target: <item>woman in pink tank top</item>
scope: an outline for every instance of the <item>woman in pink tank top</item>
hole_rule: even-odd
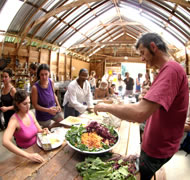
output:
[[[37,137],[37,133],[45,131],[48,132],[47,128],[42,130],[35,117],[33,113],[29,111],[30,107],[30,100],[29,96],[26,91],[20,90],[18,90],[15,95],[14,100],[14,104],[16,113],[11,117],[7,128],[4,133],[3,138],[3,144],[7,149],[16,154],[24,157],[36,162],[42,163],[44,160],[39,154],[35,153],[29,153],[23,150],[31,146],[36,143]],[[17,146],[16,146],[11,140],[13,136],[15,137]]]

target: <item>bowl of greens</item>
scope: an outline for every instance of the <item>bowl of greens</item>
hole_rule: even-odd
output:
[[[94,122],[92,122],[86,126],[81,125],[79,126],[72,126],[70,130],[68,130],[65,136],[68,145],[75,150],[79,152],[90,154],[98,154],[107,152],[113,149],[118,143],[120,138],[118,133],[113,127],[93,121]]]

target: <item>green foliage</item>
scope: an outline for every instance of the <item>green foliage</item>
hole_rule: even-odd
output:
[[[95,157],[88,157],[82,162],[77,164],[76,167],[80,174],[83,178],[83,180],[136,180],[136,177],[128,172],[128,166],[126,165],[122,165],[117,169],[115,169],[113,168],[115,161],[109,161],[103,162],[99,157]],[[124,161],[122,160],[118,163],[122,163]]]

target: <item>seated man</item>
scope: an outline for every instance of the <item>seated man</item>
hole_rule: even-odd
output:
[[[111,84],[111,86],[109,88],[109,94],[112,96],[118,93],[115,92],[116,86],[115,84]]]
[[[100,87],[95,89],[95,92],[94,99],[100,99],[107,98],[109,95],[108,89],[108,85],[107,81],[103,81],[100,83]]]

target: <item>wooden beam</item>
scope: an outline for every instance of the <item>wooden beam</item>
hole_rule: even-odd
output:
[[[133,25],[138,26],[139,25],[143,26],[144,25],[139,22],[133,22],[121,21],[123,22],[118,22],[112,23],[102,24],[98,25],[98,27],[101,26],[120,26]]]
[[[18,46],[17,51],[18,51],[21,45],[21,44],[30,30],[30,29],[43,22],[49,18],[57,14],[58,14],[63,11],[71,9],[74,7],[77,7],[82,5],[86,3],[96,2],[98,1],[102,1],[100,0],[80,0],[73,2],[61,7],[54,9],[42,17],[41,17],[38,19],[34,21],[29,25],[27,26],[21,35],[21,40],[19,45]]]
[[[166,1],[178,4],[184,7],[190,7],[190,1],[180,0],[164,0]]]
[[[71,80],[72,78],[72,66],[73,56],[71,56],[70,59],[70,73],[69,74]]]
[[[67,24],[68,27],[66,28],[60,33],[59,34],[52,42],[53,43],[60,37],[70,28],[71,28],[75,31],[72,33],[64,39],[60,45],[61,46],[72,36],[76,33],[78,32],[80,34],[85,37],[86,41],[87,40],[89,39],[91,43],[93,41],[87,36],[85,36],[87,35],[81,32],[80,33],[80,29],[81,29],[86,26],[89,22],[87,20],[85,23],[84,22],[82,26],[79,27],[81,28],[75,28],[73,25],[82,19],[84,17],[89,15],[87,14],[91,14],[96,8],[100,7],[105,3],[107,2],[105,1],[104,1],[100,3],[99,4],[94,6],[91,8],[89,8],[89,11],[87,11],[80,16],[76,18],[75,19],[75,20],[70,23],[63,22],[66,24]],[[98,17],[94,15],[94,17],[90,20],[92,21]],[[111,9],[109,8],[105,10]]]
[[[74,7],[77,7],[87,3],[97,2],[99,1],[103,1],[101,0],[79,0],[68,4],[64,6],[62,6],[51,11],[42,17],[35,21],[36,22],[32,25],[35,26],[39,24],[49,18],[53,16],[62,12],[63,11],[71,9]]]
[[[114,41],[110,42],[101,42],[87,43],[82,44],[74,45],[69,48],[70,49],[82,48],[91,46],[95,47],[93,46],[100,46],[104,45],[111,46],[109,45],[117,46],[117,45],[119,46],[124,45],[124,46],[128,45],[130,46],[134,46],[135,42],[130,41],[132,42],[126,41]]]
[[[65,72],[64,75],[64,81],[68,80],[67,79],[67,75],[66,77],[67,71],[67,67],[66,69],[67,65],[67,57],[65,53],[64,56],[64,64],[65,62],[64,67]]]
[[[140,57],[128,57],[128,59],[125,59],[125,57],[108,57],[110,58],[106,58],[106,62],[119,62],[117,63],[122,62],[133,62],[140,63],[144,63],[141,59]]]
[[[189,69],[189,57],[187,51],[187,47],[185,47],[185,53],[186,61],[185,59],[186,69],[186,74],[189,75],[190,74]]]
[[[31,20],[37,13],[44,5],[45,4],[49,1],[47,0],[46,0],[38,7],[36,7],[36,12],[35,12],[32,14],[24,25],[23,29],[25,29],[26,28],[28,24]],[[31,3],[27,1],[26,3],[34,7],[35,6]],[[20,33],[19,34],[20,36]]]
[[[58,79],[56,80],[59,81],[60,81],[59,74],[60,70],[59,66],[60,60],[60,52],[58,52],[57,55],[57,71],[56,71]]]

